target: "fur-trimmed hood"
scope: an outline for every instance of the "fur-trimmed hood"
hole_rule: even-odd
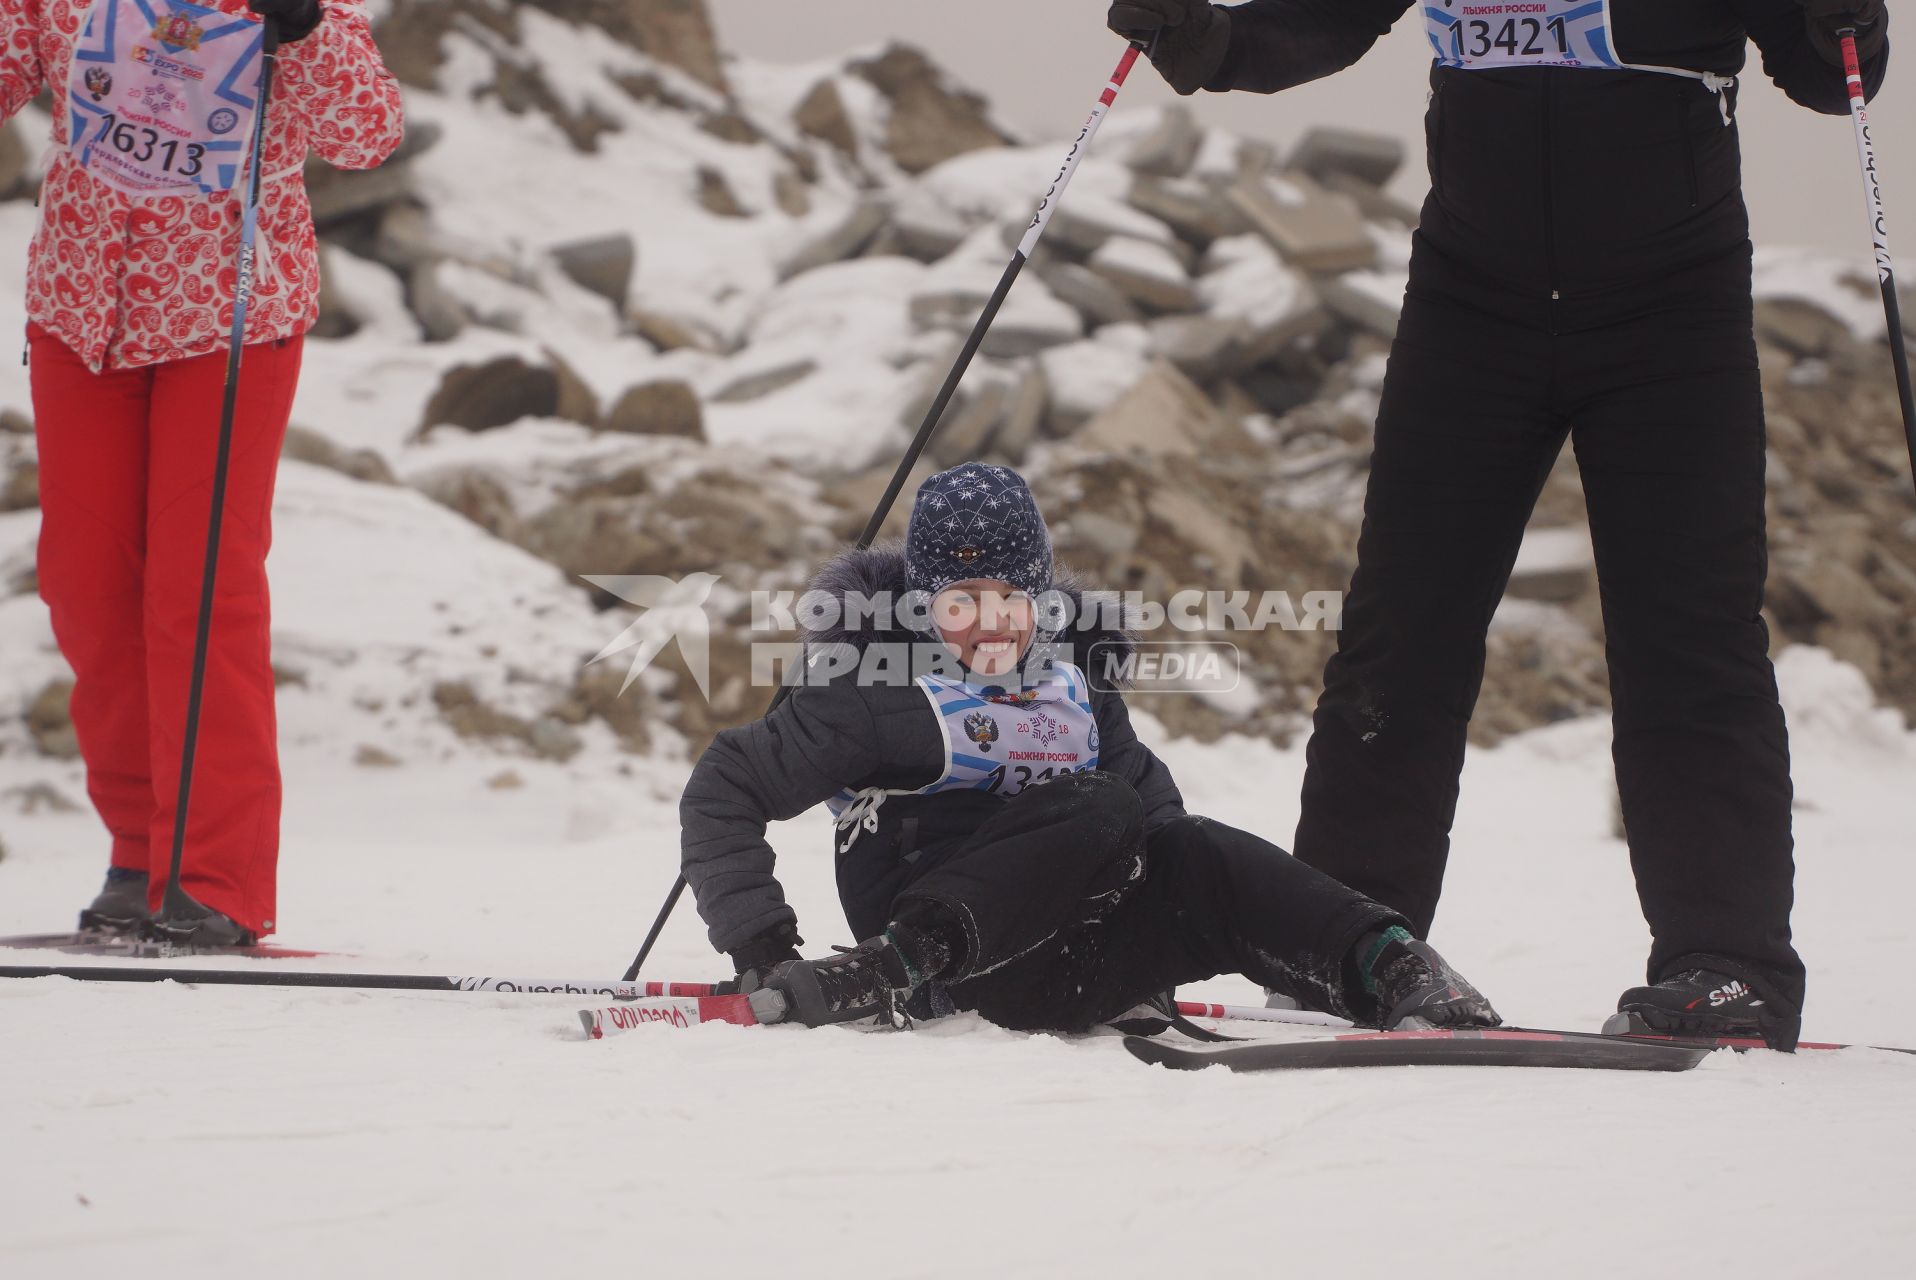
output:
[[[1054,573],[1053,590],[1069,607],[1067,624],[1054,631],[1045,629],[1042,606],[1037,644],[1054,643],[1056,657],[1089,670],[1093,647],[1097,647],[1099,663],[1116,662],[1122,669],[1136,649],[1137,637],[1130,628],[1131,614],[1112,603],[1101,608],[1096,602],[1087,614],[1085,596],[1097,590],[1075,572],[1060,565]],[[903,545],[893,541],[864,550],[844,552],[824,564],[813,577],[808,591],[822,593],[839,601],[886,596],[897,602],[910,591]],[[849,644],[862,651],[879,644],[909,645],[926,643],[927,637],[896,618],[873,618],[868,611],[844,611],[828,625],[800,627],[806,645]]]

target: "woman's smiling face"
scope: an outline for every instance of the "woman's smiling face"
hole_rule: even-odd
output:
[[[1015,670],[1035,635],[1035,606],[1030,596],[1005,581],[990,579],[973,579],[951,584],[932,599],[932,617],[941,638],[967,668],[979,675],[1001,676]]]

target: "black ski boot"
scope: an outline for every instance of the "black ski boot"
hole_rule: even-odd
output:
[[[886,933],[825,959],[788,961],[777,966],[764,977],[764,988],[781,993],[786,1003],[785,1020],[815,1027],[876,1017],[881,1023],[901,1027],[909,1024],[903,1009],[915,986],[907,960]]]
[[[1619,999],[1618,1012],[1604,1024],[1605,1033],[1662,1035],[1702,1039],[1760,1039],[1771,1049],[1793,1053],[1800,1035],[1800,1013],[1787,1005],[1766,998],[1746,976],[1737,976],[1707,965],[1727,963],[1716,957],[1694,956],[1676,962],[1691,965],[1654,984],[1630,989]]]
[[[229,917],[198,902],[182,892],[175,903],[163,904],[161,913],[146,921],[144,932],[149,939],[170,946],[186,949],[245,947],[258,943],[258,935],[244,928]]]
[[[104,885],[92,903],[79,913],[78,926],[79,932],[93,934],[124,935],[138,932],[150,917],[147,905],[149,878],[147,872],[112,866],[106,874]]]
[[[1373,996],[1382,1015],[1380,1025],[1386,1030],[1414,1030],[1444,1028],[1492,1028],[1503,1022],[1489,1002],[1426,943],[1413,937],[1403,928],[1395,927],[1366,936],[1356,947],[1357,968],[1366,990]]]

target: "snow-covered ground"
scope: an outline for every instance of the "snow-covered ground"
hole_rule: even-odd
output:
[[[113,985],[0,980],[0,1280],[125,1271],[159,1277],[255,1272],[294,1277],[577,1274],[991,1276],[1223,1274],[1666,1276],[1723,1270],[1784,1277],[1897,1273],[1916,1255],[1916,1061],[1865,1053],[1715,1059],[1685,1077],[1436,1069],[1239,1077],[1146,1070],[1110,1040],[1015,1036],[963,1018],[900,1036],[717,1027],[583,1041],[572,998]],[[676,871],[676,797],[686,769],[665,729],[657,759],[625,755],[595,721],[564,765],[458,739],[425,699],[434,681],[466,681],[494,707],[533,717],[629,619],[595,612],[575,583],[404,486],[374,486],[292,462],[281,473],[274,560],[276,658],[303,681],[280,692],[287,786],[279,940],[341,952],[297,967],[610,979],[622,972]],[[531,502],[551,469],[585,458],[672,470],[678,445],[535,421],[478,436],[418,433],[422,406],[448,367],[557,346],[603,401],[656,377],[688,378],[708,397],[739,378],[814,359],[818,373],[761,401],[708,405],[708,438],[722,451],[891,457],[918,371],[947,335],[913,333],[905,309],[927,290],[996,279],[989,228],[946,265],[873,258],[780,279],[782,253],[850,210],[860,188],[828,167],[806,219],[772,213],[776,152],[719,143],[670,111],[627,101],[599,80],[646,63],[528,11],[529,41],[625,127],[590,158],[561,148],[549,124],[461,96],[484,66],[455,40],[443,94],[413,94],[413,116],[447,131],[418,167],[441,228],[500,270],[451,272],[449,288],[515,324],[426,345],[386,267],[336,254],[334,279],[366,325],[352,340],[311,343],[297,419],[343,444],[377,449],[404,480],[462,460],[490,463]],[[1438,944],[1517,1022],[1592,1029],[1640,971],[1647,941],[1612,820],[1606,726],[1581,721],[1472,755]],[[1801,945],[1813,972],[1808,1032],[1822,1038],[1916,1046],[1916,1013],[1899,987],[1911,961],[1916,739],[1826,654],[1794,648],[1781,664],[1798,746]],[[0,935],[61,928],[98,885],[106,841],[90,811],[52,812],[47,795],[85,803],[79,769],[33,751],[14,712],[63,670],[36,598],[0,599]],[[1165,744],[1193,808],[1287,841],[1303,755],[1251,742]],[[656,352],[543,260],[551,244],[622,230],[641,238],[637,301],[747,342],[735,353]],[[924,177],[921,192],[969,227],[1023,213],[1056,168],[1057,141],[956,161]],[[1047,358],[1056,393],[1088,415],[1134,379],[1143,330],[1112,326]],[[822,822],[815,813],[774,833],[812,947],[844,941]],[[1119,114],[1078,177],[1072,212],[1125,221],[1147,247],[1159,230],[1118,203],[1114,155],[1157,119]],[[18,332],[32,207],[0,205],[0,331]],[[1267,252],[1201,281],[1210,306],[1285,303],[1285,275]],[[665,935],[647,977],[721,977],[688,903]],[[757,116],[784,118],[818,73],[754,67],[736,76]],[[1838,297],[1840,271],[1790,254],[1766,260],[1766,295]],[[0,514],[0,579],[30,566],[37,512]],[[756,218],[717,219],[690,195],[700,169],[717,169]],[[1040,327],[1061,318],[1030,276],[1006,316]],[[26,372],[0,360],[0,406],[27,407]],[[1214,999],[1255,1000],[1249,983],[1223,979],[1202,989]],[[544,180],[501,188],[498,171],[536,171]],[[1859,302],[1839,314],[1866,333],[1874,316]],[[49,963],[48,954],[0,951],[0,964]]]
[[[1912,1255],[1916,1063],[1886,1054],[1719,1057],[1680,1077],[1442,1069],[1245,1076],[1173,1074],[1135,1064],[1113,1040],[1014,1036],[964,1018],[902,1036],[715,1027],[583,1041],[571,998],[91,985],[47,980],[0,982],[0,1274],[35,1278],[130,1266],[152,1275],[520,1275],[538,1268],[673,1275],[1144,1275],[1201,1267],[1214,1274],[1674,1276],[1719,1268],[1779,1277],[1896,1274]],[[285,706],[290,756],[281,939],[357,953],[298,965],[324,968],[610,977],[621,971],[675,870],[674,769],[591,750],[567,766],[513,761],[523,788],[491,790],[499,760],[448,748],[439,761],[371,771],[346,760],[334,710],[295,695]],[[1517,1022],[1591,1028],[1637,972],[1645,944],[1621,844],[1611,838],[1605,726],[1576,722],[1472,757],[1440,944]],[[1821,1037],[1916,1045],[1916,1014],[1897,989],[1909,959],[1916,738],[1878,711],[1849,670],[1800,648],[1783,665],[1799,748],[1800,940],[1813,971],[1809,1031]],[[94,886],[103,846],[90,814],[5,816],[0,934],[58,927]],[[1293,822],[1301,753],[1235,743],[1166,749],[1195,807],[1283,839]],[[814,945],[840,940],[822,821],[814,815],[776,831],[788,884]],[[703,979],[720,971],[687,908],[664,937],[650,975]],[[11,761],[8,784],[47,780],[77,796],[71,768]],[[1251,999],[1242,980],[1219,980],[1213,998]]]

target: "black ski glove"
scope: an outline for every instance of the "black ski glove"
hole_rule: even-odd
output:
[[[1112,31],[1151,50],[1152,61],[1162,77],[1181,95],[1189,96],[1205,86],[1223,65],[1230,44],[1231,28],[1228,12],[1203,0],[1118,0],[1110,6],[1107,23]]]
[[[288,43],[298,41],[311,34],[320,24],[323,18],[323,11],[320,0],[248,0],[248,6],[255,15],[276,19],[281,42]]]
[[[1844,65],[1840,32],[1850,27],[1855,31],[1859,58],[1866,62],[1881,52],[1887,42],[1888,26],[1885,0],[1798,0],[1804,11],[1810,41],[1825,60],[1839,68]]]
[[[748,993],[763,985],[763,976],[779,964],[801,958],[798,948],[803,942],[794,924],[788,922],[755,937],[729,953],[738,975],[739,989]]]

